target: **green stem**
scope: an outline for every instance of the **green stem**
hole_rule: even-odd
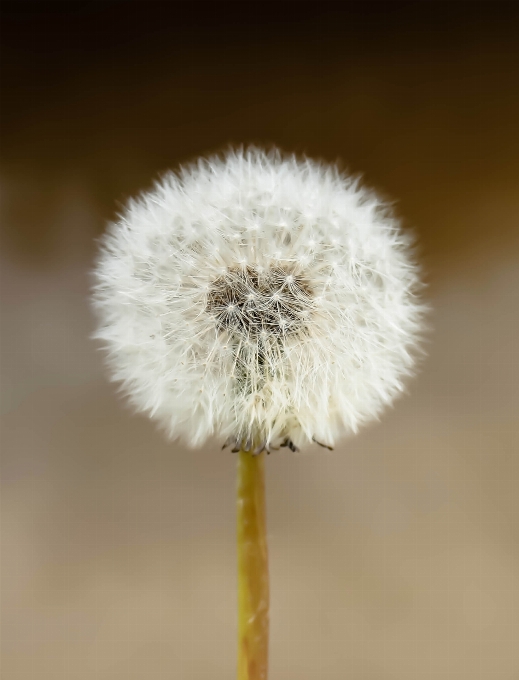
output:
[[[240,451],[238,465],[237,519],[238,573],[238,680],[266,680],[268,661],[269,608],[269,583],[265,512],[265,490],[264,453],[255,456],[248,452]]]

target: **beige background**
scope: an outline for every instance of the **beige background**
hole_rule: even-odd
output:
[[[378,423],[329,454],[318,448],[296,456],[284,450],[268,458],[268,514],[272,587],[271,680],[519,680],[519,359],[519,16],[515,3],[206,4],[109,2],[39,3],[4,4],[2,63],[2,383],[2,679],[11,680],[135,680],[140,679],[222,680],[234,677],[236,620],[234,521],[235,457],[216,442],[199,452],[166,442],[150,422],[125,408],[104,376],[101,356],[89,338],[93,325],[87,298],[95,238],[121,202],[168,168],[234,142],[269,143],[344,164],[397,201],[396,208],[418,235],[433,312],[427,360],[406,396]]]

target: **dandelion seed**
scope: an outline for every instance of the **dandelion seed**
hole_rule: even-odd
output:
[[[167,176],[149,192],[130,202],[119,221],[111,226],[105,237],[96,270],[95,304],[99,319],[98,337],[104,342],[113,374],[138,410],[149,412],[173,436],[199,446],[211,435],[253,445],[300,447],[315,440],[328,447],[374,418],[402,391],[403,379],[412,372],[422,325],[423,307],[416,293],[420,290],[419,272],[411,256],[410,238],[375,194],[361,187],[358,181],[312,161],[249,149],[202,161]],[[203,400],[195,381],[202,380]]]

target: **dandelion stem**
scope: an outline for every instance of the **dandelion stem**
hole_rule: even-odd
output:
[[[267,680],[269,617],[269,583],[265,512],[265,483],[264,464],[265,454],[253,455],[249,452],[240,451],[238,465],[237,519],[238,569],[238,680]]]

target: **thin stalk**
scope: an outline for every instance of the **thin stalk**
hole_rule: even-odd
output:
[[[239,454],[238,468],[237,513],[238,574],[238,680],[266,680],[268,661],[269,608],[269,582],[265,511],[265,490],[264,453],[255,456],[242,450]]]

